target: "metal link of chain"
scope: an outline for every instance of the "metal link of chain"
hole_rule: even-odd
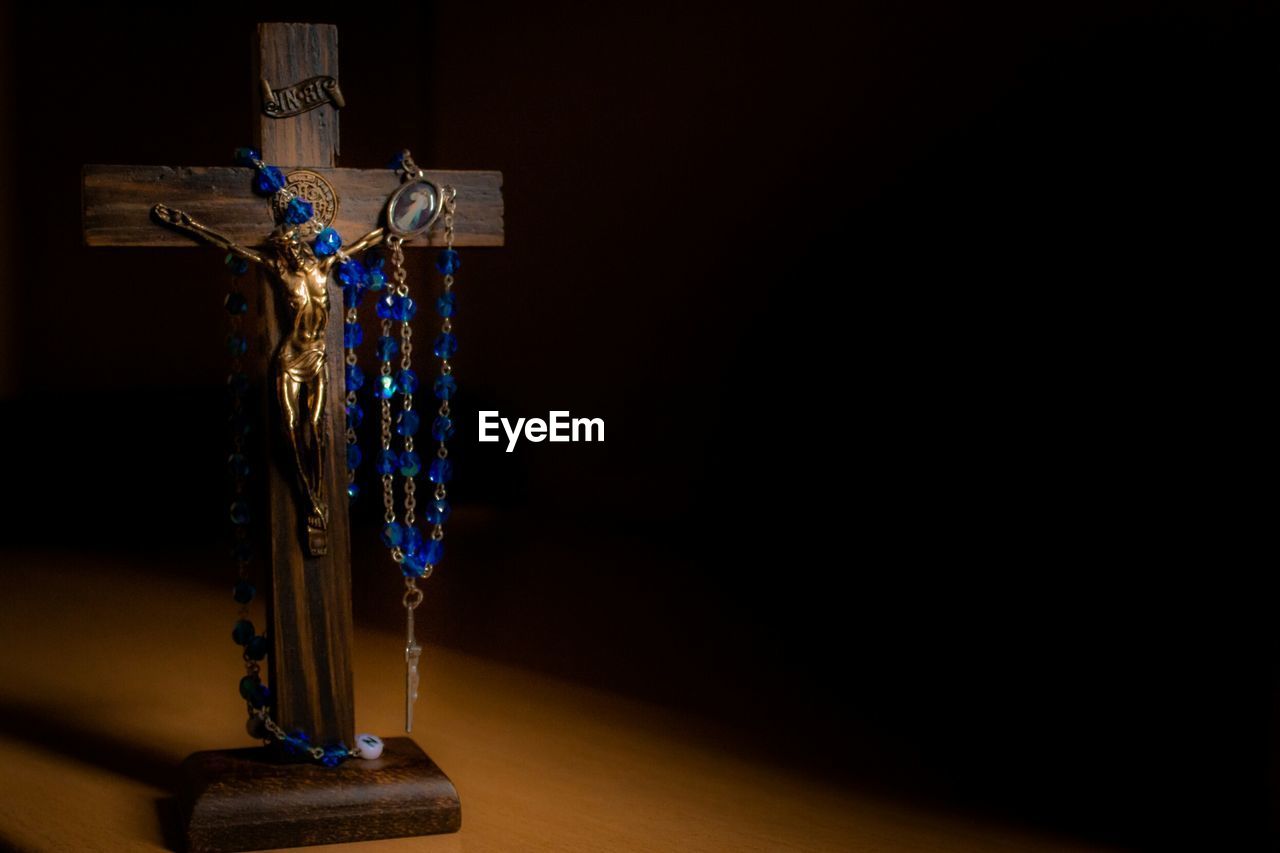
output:
[[[451,186],[444,186],[442,190],[444,207],[442,219],[444,227],[445,245],[446,250],[452,250],[454,244],[457,189]],[[444,482],[436,483],[434,495],[437,500],[444,500],[448,493]],[[450,402],[446,399],[441,401],[437,412],[443,418],[450,418]],[[437,457],[443,461],[449,456],[446,443],[442,438],[439,442],[436,452]],[[450,272],[443,276],[443,293],[449,294],[454,283],[454,277]],[[432,540],[441,541],[444,536],[443,524],[438,523],[433,526],[431,534]],[[442,358],[439,372],[443,376],[449,376],[452,372],[452,366],[447,358]],[[441,332],[446,334],[451,333],[453,327],[451,318],[445,317],[441,325]]]
[[[411,527],[416,521],[416,483],[414,477],[405,477],[403,485],[404,491],[404,523]],[[401,357],[400,366],[403,371],[410,371],[412,367],[412,330],[409,320],[401,323]],[[402,412],[411,412],[413,405],[413,394],[406,389],[402,389]],[[414,437],[406,434],[403,438],[403,449],[407,452],[414,451]],[[399,295],[408,298],[408,284],[403,282],[398,286],[398,291],[404,291]]]
[[[354,391],[347,391],[345,398],[347,414],[346,423],[345,438],[347,445],[355,445],[358,441],[358,437],[352,422],[350,413],[358,404],[358,397]],[[354,348],[346,347],[345,363],[352,366],[358,365],[358,358]],[[353,307],[347,310],[345,318],[345,324],[358,324],[357,308]],[[347,467],[347,478],[349,486],[355,481],[356,472],[354,468]],[[344,327],[344,339],[347,332]]]
[[[403,604],[408,610],[416,609],[421,603],[423,599],[423,591],[417,587],[415,578],[411,577],[405,577],[405,583],[406,591],[403,597]]]
[[[393,293],[401,299],[409,296],[408,277],[404,262],[403,239],[393,234],[387,241],[390,252],[392,279],[395,283]],[[413,477],[404,477],[403,524],[411,527],[416,522],[416,485]],[[408,321],[402,321],[400,331],[401,360],[400,364],[401,370],[410,370],[412,362],[412,330]],[[383,475],[384,516],[388,524],[395,521],[394,475]],[[389,451],[391,447],[391,401],[385,397],[382,401],[382,449]],[[412,410],[412,395],[403,391],[402,413]],[[391,337],[393,325],[391,319],[383,319],[382,332],[384,336]],[[410,453],[414,448],[414,437],[406,435],[403,439],[403,450]],[[392,558],[398,563],[404,562],[404,554],[401,548],[392,548]],[[384,360],[381,365],[381,376],[391,376],[391,361]]]
[[[259,719],[267,730],[278,740],[284,741],[288,738],[288,734],[272,719],[266,708],[251,709],[251,714]],[[319,760],[324,757],[324,749],[318,746],[314,746],[307,749],[312,758]],[[348,754],[354,757],[358,757],[360,753],[358,747],[348,750]]]

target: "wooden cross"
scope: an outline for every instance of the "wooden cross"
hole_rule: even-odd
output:
[[[281,449],[277,418],[271,416],[263,434],[270,449],[267,481],[270,509],[271,625],[271,678],[275,720],[286,730],[302,729],[317,743],[354,743],[354,708],[351,663],[352,627],[349,519],[345,509],[346,471],[344,394],[340,392],[345,370],[340,286],[331,279],[326,355],[331,386],[326,413],[328,436],[324,475],[331,502],[327,555],[309,556],[300,542],[296,476],[290,453]],[[255,109],[256,140],[264,161],[286,171],[301,167],[323,176],[338,194],[338,209],[332,226],[350,240],[377,227],[389,195],[400,185],[392,169],[337,169],[339,95],[326,101],[322,84],[312,84],[268,102],[272,92],[317,78],[338,78],[337,30],[333,25],[259,24],[255,49],[255,79],[262,81],[264,102]],[[83,168],[83,229],[88,246],[196,246],[184,234],[159,226],[150,215],[157,201],[184,211],[243,246],[261,246],[276,224],[268,202],[250,192],[253,171],[247,168],[89,165]],[[504,238],[500,171],[428,171],[426,176],[438,186],[454,186],[458,196],[454,243],[458,246],[501,246]],[[281,340],[277,295],[265,279],[257,288],[262,327],[254,344],[263,368]],[[421,833],[421,825],[409,829],[343,836],[330,825],[325,828],[327,841]],[[285,834],[278,839],[280,847],[305,842]],[[319,98],[320,106],[290,115],[297,107]],[[235,840],[220,846],[206,840],[206,849],[235,849]],[[257,824],[256,841],[264,840],[262,823]],[[405,246],[426,244],[418,238]]]

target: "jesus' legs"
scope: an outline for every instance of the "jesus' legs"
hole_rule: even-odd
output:
[[[310,428],[310,439],[312,490],[311,494],[314,513],[322,519],[322,526],[327,526],[328,512],[323,485],[325,440],[324,420],[327,384],[323,375],[317,377],[306,386],[307,396],[307,417]]]
[[[307,519],[308,548],[313,557],[327,553],[327,529],[328,511],[323,498],[322,476],[323,468],[323,451],[321,446],[322,420],[317,414],[314,404],[317,393],[313,384],[306,385],[286,371],[282,371],[278,378],[278,394],[285,421],[286,433],[293,450],[300,483],[310,506]],[[305,391],[307,397],[306,424],[300,423]],[[318,396],[323,401],[322,391]]]

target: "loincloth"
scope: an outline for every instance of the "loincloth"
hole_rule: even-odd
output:
[[[325,350],[324,341],[320,340],[303,345],[299,348],[284,349],[280,352],[278,362],[281,374],[304,383],[315,379],[322,374],[325,364]]]

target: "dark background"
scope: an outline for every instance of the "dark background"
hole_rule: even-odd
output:
[[[211,251],[83,249],[78,235],[80,163],[229,164],[231,150],[251,139],[250,33],[256,19],[328,20],[341,26],[342,166],[378,167],[405,145],[426,166],[504,171],[507,246],[465,252],[460,284],[459,410],[536,418],[555,408],[606,419],[605,444],[479,445],[470,426],[456,444],[458,525],[427,599],[433,640],[699,712],[710,737],[850,782],[1138,848],[1261,849],[1270,826],[1275,634],[1264,579],[1275,567],[1243,546],[1264,517],[1240,489],[1266,487],[1247,444],[1273,386],[1240,379],[1267,358],[1256,295],[1273,276],[1276,18],[1266,3],[851,4],[842,14],[800,4],[701,12],[686,4],[495,8],[221,4],[192,13],[25,4],[4,18],[4,277],[0,292],[0,429],[8,478],[3,544],[145,555],[224,584],[223,271]],[[376,541],[376,506],[355,507],[357,614],[395,625],[398,579]],[[414,282],[428,276],[427,258],[412,254]]]

